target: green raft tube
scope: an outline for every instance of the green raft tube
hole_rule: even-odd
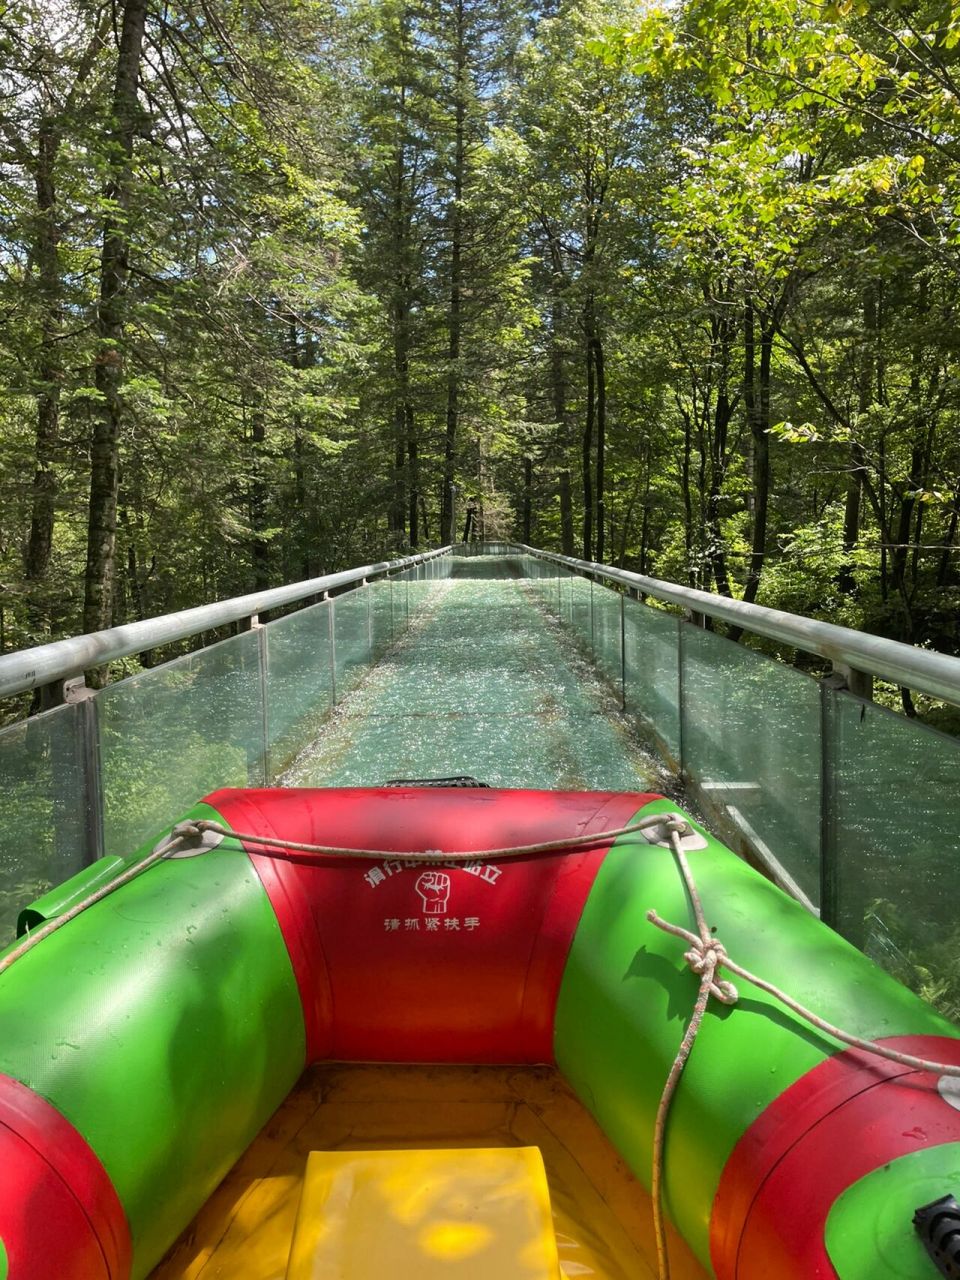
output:
[[[151,1275],[199,1280],[348,1275],[363,1280],[387,1219],[410,1231],[390,1256],[395,1275],[580,1276],[654,1275],[672,1260],[675,1276],[746,1280],[887,1280],[957,1274],[950,1251],[960,1225],[960,1040],[952,1026],[662,798],[653,794],[396,787],[385,788],[222,790],[161,832],[160,852],[100,862],[22,913],[22,936],[0,961],[0,1271],[11,1280],[126,1280]],[[548,1244],[503,1262],[498,1238],[479,1221],[412,1230],[429,1211],[424,1151],[458,1148],[458,1171],[500,1168],[482,1153],[512,1145],[543,1152],[547,1191],[524,1194],[532,1158],[508,1197],[528,1227],[546,1202],[553,1223]],[[669,1107],[661,1150],[655,1140],[657,1114],[707,967],[725,957],[863,1044],[840,1040],[763,986],[721,967]],[[367,1227],[337,1229],[360,1210],[359,1152],[406,1176],[403,1205]],[[657,1257],[645,1189],[662,1174],[655,1198],[667,1217],[666,1260]],[[502,1204],[490,1190],[474,1196],[473,1214]],[[347,1161],[354,1191],[337,1201]],[[698,923],[684,864],[704,907]],[[341,1121],[319,1124],[323,1102]]]

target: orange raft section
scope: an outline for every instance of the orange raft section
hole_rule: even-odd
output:
[[[554,1070],[547,1068],[323,1065],[308,1072],[153,1273],[152,1280],[284,1280],[308,1156],[312,1150],[374,1150],[378,1149],[537,1146],[542,1153],[548,1180],[562,1276],[570,1280],[645,1280],[656,1276],[650,1201],[595,1123]],[[706,1280],[706,1274],[682,1240],[670,1232],[671,1280]]]

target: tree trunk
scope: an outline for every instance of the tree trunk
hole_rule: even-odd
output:
[[[927,483],[926,461],[929,455],[929,433],[923,401],[922,380],[923,346],[918,333],[911,354],[910,399],[912,421],[909,475],[900,497],[897,522],[890,559],[891,580],[903,603],[908,639],[912,631],[912,618],[906,575],[911,525],[917,501],[917,493],[925,488]],[[921,279],[917,309],[918,316],[925,322],[929,309],[929,301],[926,281]]]
[[[730,397],[729,384],[732,338],[731,325],[725,318],[713,321],[711,336],[711,362],[716,371],[716,391],[710,445],[710,460],[708,490],[705,519],[710,565],[718,591],[728,597],[732,596],[722,531],[720,524],[720,506],[726,475],[729,425],[735,409]]]
[[[886,467],[886,430],[882,429],[879,436],[878,447],[877,487],[879,508],[879,524],[882,538],[880,558],[880,588],[881,600],[886,604],[889,593],[889,550],[887,545],[889,537]]]
[[[692,415],[681,408],[681,415],[683,423],[683,445],[680,470],[681,490],[684,512],[684,544],[687,575],[689,585],[694,588],[699,585],[693,562],[693,502],[691,488],[692,426]],[[646,510],[644,516],[646,525]]]
[[[647,471],[643,498],[639,566],[640,573],[646,575],[648,571],[648,557],[649,545],[650,503],[651,474],[649,468],[649,456],[647,462]],[[626,547],[626,529],[620,559],[620,566],[622,569],[624,563]]]
[[[419,510],[420,500],[419,450],[415,427],[413,405],[407,405],[406,424],[407,453],[409,465],[408,488],[409,507],[408,530],[410,547],[414,550],[418,547],[420,538]]]
[[[605,554],[605,527],[606,523],[605,500],[606,398],[605,361],[602,340],[599,335],[595,335],[593,341],[593,355],[596,377],[596,466],[595,485],[596,499],[596,536],[595,557],[598,562],[603,562]]]
[[[425,500],[422,493],[417,494],[420,524],[422,527],[422,538],[429,546],[430,536],[429,518]]]
[[[297,523],[300,534],[300,545],[296,550],[297,573],[303,580],[310,577],[310,564],[307,513],[307,496],[304,451],[304,436],[301,422],[298,417],[295,422],[293,449],[294,475],[294,499],[297,515]]]
[[[41,315],[40,344],[37,367],[38,390],[36,400],[35,466],[31,502],[31,524],[24,554],[24,569],[28,592],[28,615],[31,629],[36,636],[48,629],[47,611],[38,598],[37,589],[46,576],[51,556],[56,504],[56,476],[54,468],[58,440],[62,372],[59,340],[62,318],[59,261],[60,232],[57,213],[54,166],[60,140],[51,122],[45,119],[39,128],[35,175],[37,206],[37,230],[34,248],[39,288]]]
[[[396,276],[393,312],[394,382],[393,411],[394,457],[393,498],[390,510],[390,530],[394,545],[401,545],[405,537],[409,496],[407,492],[408,479],[406,466],[409,435],[409,421],[413,413],[409,395],[409,372],[410,282],[408,266],[410,229],[405,196],[407,178],[405,146],[401,140],[397,145],[393,197],[393,247]],[[405,87],[400,88],[401,128],[405,112]]]
[[[464,0],[455,0],[455,18],[457,30],[455,53],[455,103],[453,197],[450,209],[450,279],[448,317],[448,369],[444,451],[443,488],[441,502],[441,541],[448,544],[455,541],[453,486],[455,476],[459,415],[461,339],[462,335],[463,207],[466,149],[466,83],[467,61]]]
[[[406,428],[406,418],[404,407],[400,402],[394,405],[393,419],[394,452],[392,498],[388,511],[388,525],[391,545],[395,547],[402,545],[406,531],[407,496],[405,490],[406,444],[405,434]]]
[[[573,507],[571,474],[569,468],[562,468],[559,474],[559,488],[561,523],[561,550],[563,555],[573,557],[575,553]]]
[[[250,544],[254,589],[258,591],[266,590],[270,584],[268,543],[263,535],[266,526],[267,490],[264,472],[266,431],[265,421],[262,411],[258,411],[253,415],[251,427],[252,477],[249,501],[249,514],[253,536]]]
[[[290,571],[304,579],[310,577],[308,498],[307,491],[304,423],[300,413],[296,410],[293,415],[293,435],[294,525],[297,545],[292,548],[293,564],[289,565]],[[301,345],[299,328],[296,320],[291,318],[289,325],[290,363],[294,370],[306,369],[313,364],[312,343],[308,337]]]
[[[769,448],[770,394],[770,377],[774,328],[767,324],[761,324],[759,350],[759,371],[756,356],[756,319],[753,301],[748,301],[745,308],[744,323],[744,396],[752,450],[752,482],[753,522],[750,560],[743,598],[750,603],[756,600],[765,559],[770,478]]]
[[[98,346],[94,381],[101,401],[94,425],[91,444],[91,467],[83,625],[87,632],[110,626],[115,569],[119,449],[122,410],[123,352],[129,267],[129,220],[133,182],[131,161],[139,122],[138,86],[146,19],[146,0],[124,0],[113,100],[108,173],[103,193],[108,212],[103,223],[97,328]]]
[[[844,559],[838,575],[838,587],[845,594],[852,594],[856,588],[851,556],[859,540],[863,485],[865,473],[863,445],[855,441],[851,446],[851,461],[848,473],[844,507],[843,546]],[[861,418],[866,414],[873,399],[876,344],[876,292],[874,283],[870,281],[864,292],[863,306],[864,348],[858,383],[858,412]]]
[[[94,66],[108,29],[109,15],[106,5],[77,66],[74,80],[59,113],[43,87],[44,113],[38,125],[36,155],[30,158],[25,142],[21,146],[25,167],[33,170],[37,207],[36,232],[32,249],[37,272],[40,330],[35,369],[36,393],[36,423],[30,529],[24,551],[24,570],[27,587],[27,611],[30,628],[36,636],[50,630],[49,603],[40,599],[39,589],[47,574],[51,557],[56,512],[57,480],[54,468],[59,444],[60,405],[63,370],[60,348],[64,309],[59,259],[60,229],[56,187],[56,166],[66,120]]]
[[[550,355],[551,389],[554,418],[557,425],[557,448],[560,459],[558,478],[558,491],[561,526],[561,550],[564,555],[573,557],[575,553],[574,519],[571,476],[567,458],[570,440],[567,406],[567,386],[562,338],[564,321],[564,305],[561,293],[563,286],[563,264],[560,247],[555,237],[550,238],[552,296],[551,319],[551,348]]]
[[[877,452],[877,472],[876,487],[877,497],[876,512],[882,536],[880,559],[880,590],[882,602],[887,603],[889,592],[889,554],[886,543],[890,541],[887,486],[886,449],[887,430],[884,426],[879,433]],[[886,309],[886,292],[884,282],[880,281],[877,286],[876,322],[878,335],[876,353],[876,398],[880,405],[887,405],[886,376],[886,362],[884,350],[884,336]]]
[[[593,537],[592,525],[594,501],[592,474],[593,437],[595,414],[595,369],[591,344],[588,338],[586,346],[586,375],[587,387],[582,449],[583,495],[583,560],[592,561]]]
[[[942,543],[942,550],[937,573],[936,583],[939,588],[947,587],[956,577],[956,573],[951,568],[951,553],[954,549],[960,520],[960,482],[954,492],[948,528]]]
[[[523,541],[525,545],[532,546],[531,528],[533,467],[531,457],[525,456],[523,462],[523,496],[522,511]]]

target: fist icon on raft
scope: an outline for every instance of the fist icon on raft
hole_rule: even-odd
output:
[[[446,913],[451,883],[450,876],[444,872],[430,871],[424,871],[417,879],[415,888],[422,901],[422,913],[428,915],[437,915]]]

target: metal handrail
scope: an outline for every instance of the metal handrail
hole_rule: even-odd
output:
[[[960,705],[960,658],[845,627],[683,586],[600,563],[590,562],[515,543],[517,551],[566,567],[574,572],[607,580],[677,606],[825,658],[838,668],[867,673],[879,678]]]
[[[237,597],[100,631],[49,643],[0,656],[0,697],[6,697],[76,677],[89,669],[171,643],[305,599],[373,578],[380,578],[449,553],[452,547],[447,546],[412,556],[366,566]]]
[[[783,611],[736,600],[596,562],[591,562],[504,540],[497,544],[591,577],[603,579],[654,598],[823,657],[838,667],[860,671],[960,705],[960,658]],[[453,545],[419,554],[274,588],[0,656],[0,698],[75,677],[94,667],[190,637],[316,595],[403,570],[458,549]]]

